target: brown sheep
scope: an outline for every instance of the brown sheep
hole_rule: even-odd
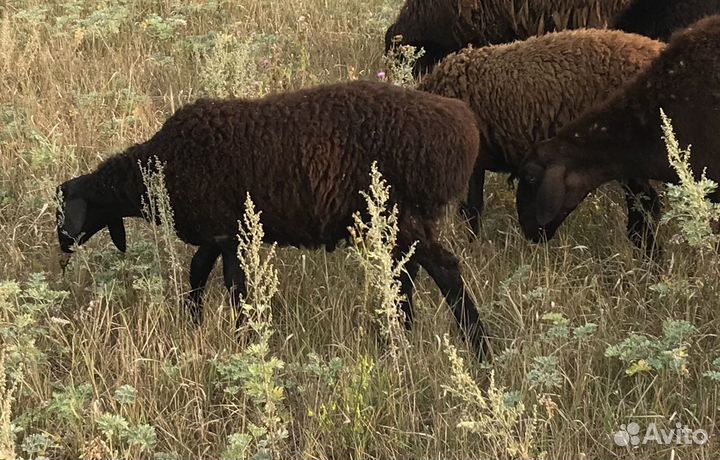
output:
[[[634,0],[622,13],[611,22],[610,27],[614,29],[640,34],[667,42],[674,31],[684,28],[696,21],[707,16],[720,13],[720,0]]]
[[[668,161],[666,147],[662,138],[660,112],[662,108],[672,120],[679,143],[692,145],[691,165],[696,176],[707,167],[707,177],[719,183],[720,176],[720,15],[701,20],[673,36],[667,48],[648,69],[606,101],[590,109],[575,121],[562,128],[555,137],[540,144],[525,160],[521,169],[519,190],[525,197],[525,209],[518,209],[522,227],[532,235],[538,232],[537,225],[554,231],[591,191],[607,181],[631,178],[653,179],[668,182],[678,182],[678,177]],[[714,202],[720,201],[720,190],[710,196]]]
[[[462,102],[378,82],[355,82],[317,87],[255,100],[201,100],[178,109],[152,138],[102,162],[95,171],[66,182],[57,188],[63,199],[58,215],[58,236],[62,251],[71,252],[73,243],[81,244],[107,225],[118,249],[125,250],[124,217],[142,217],[141,202],[146,193],[138,163],[146,166],[153,157],[166,164],[164,172],[178,236],[188,244],[199,246],[190,266],[191,310],[198,323],[202,318],[202,293],[216,259],[222,255],[224,281],[237,306],[237,297],[245,292],[245,277],[237,257],[237,223],[244,213],[245,195],[249,193],[260,212],[267,242],[303,247],[330,246],[348,237],[353,214],[366,208],[359,192],[368,189],[371,163],[375,162],[391,187],[391,202],[399,207],[398,257],[407,252],[414,240],[419,242],[401,280],[406,327],[411,325],[413,279],[420,265],[427,270],[452,308],[457,321],[479,350],[484,343],[484,331],[474,304],[463,283],[457,258],[438,243],[434,227],[448,202],[464,192],[478,153],[479,136],[472,111]]]
[[[608,30],[588,29],[553,33],[510,44],[463,50],[446,58],[428,75],[424,77],[418,86],[421,90],[466,101],[476,114],[481,135],[481,149],[472,179],[464,211],[473,231],[477,232],[482,208],[485,170],[516,173],[524,157],[536,143],[553,136],[555,132],[594,104],[605,99],[618,87],[646,69],[665,47],[662,43],[638,35]],[[644,214],[630,207],[628,226],[631,237],[637,241],[636,235],[645,229]],[[646,181],[630,180],[628,184],[630,194],[644,193],[656,199],[655,192]],[[652,199],[648,206],[654,206]]]
[[[385,36],[385,52],[393,48],[395,36],[402,36],[399,44],[425,48],[425,55],[416,62],[415,69],[416,74],[427,71],[442,58],[471,44],[477,47],[520,40],[548,32],[582,28],[603,27],[629,4],[631,0],[407,0],[394,23],[387,30]]]

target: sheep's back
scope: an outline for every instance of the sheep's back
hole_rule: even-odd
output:
[[[593,107],[558,132],[557,141],[582,146],[576,150],[586,163],[600,153],[603,165],[620,171],[623,176],[649,177],[665,181],[678,181],[676,173],[667,161],[667,149],[662,137],[660,109],[671,119],[676,137],[681,145],[691,145],[691,166],[698,177],[705,171],[708,178],[717,181],[720,177],[720,136],[720,42],[720,14],[695,22],[686,29],[674,33],[666,49],[648,69],[606,101]],[[720,199],[720,194],[715,193],[712,199]]]
[[[234,231],[248,192],[262,214],[268,238],[283,244],[310,246],[331,243],[345,236],[353,212],[364,209],[364,202],[359,192],[369,188],[371,163],[377,161],[379,170],[391,186],[393,202],[422,216],[434,218],[449,201],[464,191],[476,158],[479,139],[472,113],[464,103],[382,83],[357,82],[349,84],[332,85],[267,97],[259,100],[203,100],[179,110],[147,144],[156,144],[167,160],[166,175],[175,209],[176,227],[187,229],[186,239],[199,233],[201,239]]]
[[[631,5],[615,18],[611,26],[616,29],[644,35],[664,41],[668,41],[673,32],[683,28],[704,17],[720,13],[720,0],[634,0]]]
[[[558,129],[578,116],[583,110],[608,97],[612,92],[647,68],[664,47],[662,43],[640,36],[616,31],[588,29],[553,33],[510,44],[463,50],[444,59],[420,84],[418,89],[467,101],[477,116],[481,133],[482,150],[480,161],[489,164],[503,164],[513,170],[535,143],[553,136]]]
[[[404,38],[403,43],[411,43],[419,46],[427,42],[445,47],[452,44],[460,48],[470,43],[482,45],[504,43],[554,31],[583,28],[605,28],[611,19],[630,4],[632,0],[407,0],[390,29],[393,34],[402,34]]]

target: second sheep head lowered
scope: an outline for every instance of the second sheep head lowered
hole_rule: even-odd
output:
[[[58,208],[56,213],[58,238],[61,250],[66,253],[72,253],[74,244],[83,244],[98,232],[107,227],[114,245],[122,252],[126,252],[126,232],[122,218],[137,214],[135,207],[126,200],[110,186],[102,186],[97,179],[94,174],[88,174],[66,181],[57,187]]]
[[[565,219],[584,199],[595,188],[612,178],[612,171],[606,171],[603,165],[609,164],[601,162],[585,162],[573,161],[577,158],[588,158],[576,152],[571,152],[566,143],[556,148],[551,142],[546,141],[539,144],[534,151],[525,158],[521,166],[516,197],[516,206],[521,227],[526,237],[536,243],[551,239]]]
[[[716,181],[720,176],[717,153],[720,149],[717,135],[720,117],[720,15],[708,17],[673,35],[667,48],[655,59],[650,67],[603,102],[595,106],[557,132],[554,137],[542,142],[525,158],[521,167],[518,212],[522,227],[527,236],[532,239],[551,234],[588,194],[603,183],[615,180],[643,179],[677,183],[680,179],[668,160],[668,152],[662,129],[661,110],[671,119],[678,139],[693,146],[691,167],[698,178],[706,168],[708,178]],[[720,198],[716,192],[709,197],[717,202]]]

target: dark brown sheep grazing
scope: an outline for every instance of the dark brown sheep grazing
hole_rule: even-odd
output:
[[[707,178],[720,182],[720,16],[713,16],[697,22],[671,38],[670,44],[652,66],[606,101],[588,111],[575,121],[561,129],[554,138],[539,144],[536,149],[522,164],[520,186],[529,203],[523,211],[519,210],[520,219],[530,221],[524,227],[535,233],[534,225],[557,227],[591,191],[607,181],[631,178],[653,179],[673,183],[679,179],[668,161],[666,147],[662,138],[660,109],[672,119],[679,143],[692,145],[691,164],[697,176],[707,167]],[[713,201],[720,201],[720,190],[710,196]]]
[[[203,288],[218,256],[222,256],[225,285],[235,297],[245,292],[245,278],[236,255],[238,223],[243,214],[246,194],[250,194],[259,212],[268,242],[303,247],[331,246],[348,236],[353,213],[366,209],[360,191],[367,190],[370,182],[370,166],[373,161],[391,186],[391,204],[399,205],[398,257],[407,252],[414,240],[419,242],[402,280],[402,292],[407,300],[401,305],[408,327],[412,322],[412,281],[420,265],[427,270],[452,308],[456,319],[478,349],[484,342],[484,331],[474,304],[464,287],[457,258],[441,246],[435,236],[435,224],[449,201],[464,192],[477,156],[479,137],[473,114],[463,102],[380,83],[358,82],[318,87],[256,100],[200,100],[178,110],[152,138],[102,162],[93,172],[63,183],[59,188],[64,201],[58,213],[58,232],[61,249],[70,253],[73,242],[82,243],[107,225],[118,248],[125,249],[124,217],[141,217],[141,198],[146,194],[138,164],[146,165],[154,157],[165,164],[165,177],[178,236],[185,242],[199,247],[190,267],[192,309],[196,320],[201,321]]]
[[[629,4],[631,0],[407,0],[394,23],[386,30],[385,41],[386,52],[392,47],[396,36],[402,36],[399,44],[425,48],[425,55],[415,64],[416,73],[427,71],[442,58],[471,44],[477,47],[520,40],[548,32],[591,27],[605,27],[609,21]]]
[[[720,0],[634,0],[620,15],[611,22],[610,27],[628,32],[636,33],[664,41],[668,41],[673,32],[686,27],[704,17],[720,13]]]
[[[553,136],[556,131],[646,69],[664,48],[665,44],[638,35],[608,30],[588,29],[553,33],[510,44],[463,50],[444,59],[430,74],[423,77],[417,89],[466,101],[476,114],[481,137],[481,146],[464,211],[473,231],[479,231],[479,219],[482,208],[485,171],[517,173],[522,160],[536,143]],[[644,214],[630,207],[628,224],[631,237],[645,230]],[[642,193],[655,197],[655,192],[646,181],[628,181],[629,194]]]

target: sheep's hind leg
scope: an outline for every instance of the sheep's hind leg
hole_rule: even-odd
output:
[[[190,282],[191,290],[188,296],[186,306],[195,325],[201,324],[203,317],[203,299],[206,283],[211,272],[220,253],[220,249],[212,245],[206,245],[198,248],[192,259],[190,267]]]
[[[221,249],[223,260],[223,275],[226,288],[230,294],[232,306],[236,311],[237,315],[236,322],[236,328],[239,329],[242,325],[244,321],[244,316],[240,310],[241,306],[241,297],[246,296],[246,281],[245,276],[237,256],[237,244],[224,244]]]
[[[418,244],[416,253],[420,264],[428,273],[438,286],[452,310],[458,324],[470,342],[480,358],[489,357],[489,348],[484,327],[481,321],[475,304],[469,295],[462,279],[458,258],[435,241],[422,241]]]
[[[472,238],[476,238],[480,231],[480,221],[484,205],[484,192],[485,170],[478,166],[473,173],[469,182],[467,200],[461,204],[461,212],[469,227]]]
[[[656,224],[660,215],[660,201],[656,190],[650,185],[649,181],[642,179],[632,179],[622,182],[625,190],[628,215],[627,228],[628,238],[639,248],[644,249],[649,258],[660,255],[660,249],[656,246],[655,235]]]

